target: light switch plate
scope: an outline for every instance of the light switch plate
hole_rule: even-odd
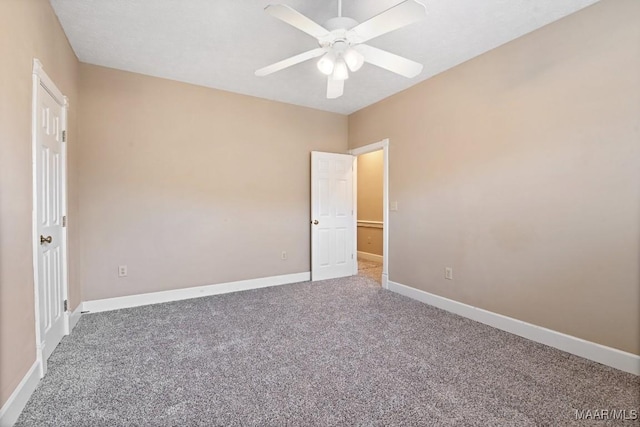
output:
[[[396,201],[391,201],[390,204],[390,210],[393,211],[398,211],[398,202]]]
[[[445,267],[445,279],[449,280],[453,280],[453,269],[450,267]]]

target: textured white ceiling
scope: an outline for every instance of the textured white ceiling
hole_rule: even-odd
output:
[[[594,3],[599,0],[422,0],[427,6],[427,20],[374,39],[367,43],[425,64],[423,72],[415,78],[407,79],[368,64],[346,81],[344,95],[334,100],[326,100],[326,78],[315,67],[315,61],[303,63],[266,77],[254,77],[255,70],[295,54],[317,47],[315,39],[266,14],[262,8],[271,3],[285,3],[321,24],[337,15],[337,0],[50,0],[77,56],[83,62],[165,78],[345,114],[352,113],[465,61]],[[343,14],[360,22],[397,4],[401,0],[343,0]]]

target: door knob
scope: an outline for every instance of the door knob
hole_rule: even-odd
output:
[[[40,244],[42,245],[46,243],[52,243],[52,236],[50,236],[44,237],[42,234],[40,237]]]
[[[314,220],[313,223],[314,225],[318,225],[319,223],[319,221],[318,220]]]

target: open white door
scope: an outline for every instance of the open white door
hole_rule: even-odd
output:
[[[65,317],[66,281],[66,237],[64,232],[66,175],[65,152],[66,100],[40,68],[38,74],[34,73],[34,182],[34,243],[36,302],[36,333],[38,356],[41,360],[41,374],[46,373],[46,361],[66,333]]]
[[[311,250],[312,254],[311,271],[311,277],[312,281],[328,279],[353,275],[355,259],[353,237],[354,233],[353,208],[353,172],[352,168],[353,156],[341,154],[318,152],[311,152]]]

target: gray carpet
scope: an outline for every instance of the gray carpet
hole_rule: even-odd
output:
[[[583,425],[575,419],[575,410],[638,409],[640,389],[639,378],[509,334],[383,290],[369,278],[358,277],[314,283],[303,283],[83,316],[72,335],[64,339],[49,360],[49,372],[35,392],[18,421],[18,426],[310,426],[314,425],[483,426]],[[602,421],[591,421],[589,425],[610,425]],[[628,421],[623,425],[638,425],[638,421]]]
[[[372,279],[379,284],[381,284],[382,273],[383,267],[382,263],[366,260],[358,258],[358,271],[359,275],[367,277]]]

